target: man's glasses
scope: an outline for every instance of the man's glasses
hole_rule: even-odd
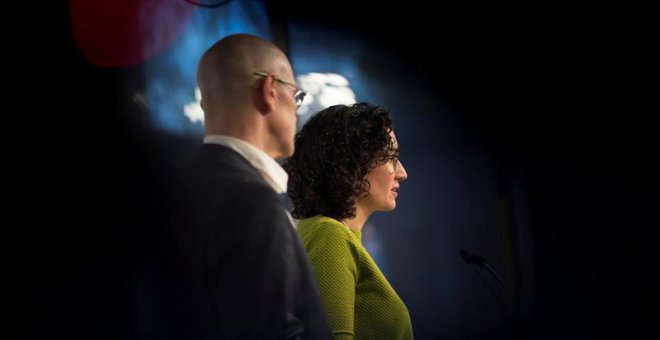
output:
[[[300,89],[294,84],[290,82],[284,80],[274,75],[274,79],[278,82],[287,85],[291,86],[296,90],[294,96],[295,101],[296,99],[296,108],[299,108],[301,105],[305,96],[306,96],[306,92]],[[257,71],[253,73],[253,74],[257,76],[265,78],[269,76],[269,74],[264,72]]]

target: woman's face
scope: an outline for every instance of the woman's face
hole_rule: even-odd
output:
[[[394,159],[376,167],[371,172],[367,174],[367,179],[370,184],[369,195],[360,202],[363,207],[370,212],[377,211],[392,211],[396,206],[396,199],[398,195],[397,191],[401,182],[408,178],[405,168],[398,159]],[[393,130],[390,134],[394,147],[398,149],[398,144]]]

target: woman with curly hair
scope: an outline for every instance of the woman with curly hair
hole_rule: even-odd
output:
[[[361,230],[369,216],[376,211],[392,211],[396,205],[397,191],[401,182],[407,178],[407,173],[398,158],[399,148],[392,127],[392,120],[389,112],[382,108],[366,103],[359,103],[351,106],[337,105],[321,111],[311,118],[296,136],[294,154],[283,166],[289,174],[288,193],[293,204],[293,216],[300,219],[297,230],[310,259],[319,284],[329,323],[336,339],[369,339],[408,340],[413,338],[411,322],[407,308],[391,286],[361,242]]]

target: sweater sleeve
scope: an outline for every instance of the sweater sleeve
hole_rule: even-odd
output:
[[[348,233],[343,226],[330,223],[321,223],[312,227],[313,231],[301,236],[303,241],[319,284],[321,294],[326,310],[329,323],[336,340],[354,340],[354,322],[355,294],[358,276],[357,264],[358,254]]]

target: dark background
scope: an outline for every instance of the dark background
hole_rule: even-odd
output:
[[[651,278],[656,259],[653,232],[659,223],[658,136],[653,114],[658,108],[649,82],[654,72],[650,22],[641,8],[506,6],[467,7],[400,3],[376,10],[366,5],[351,6],[348,13],[338,5],[313,14],[294,4],[282,11],[300,22],[316,22],[331,28],[339,26],[365,40],[371,50],[364,56],[363,67],[380,76],[383,84],[394,89],[386,99],[394,111],[404,160],[414,182],[416,176],[424,176],[411,206],[402,201],[395,214],[414,216],[436,213],[438,224],[415,230],[421,235],[396,234],[401,239],[387,244],[398,249],[394,266],[401,266],[400,278],[415,272],[416,263],[406,253],[424,253],[424,270],[440,276],[437,287],[426,286],[414,278],[393,280],[411,310],[417,336],[421,339],[568,338],[628,338],[656,332],[651,312],[659,305]],[[461,281],[455,296],[475,295],[474,300],[464,298],[459,306],[436,308],[433,304],[451,305],[451,299],[437,300],[453,276],[480,281],[459,271],[444,272],[445,261],[433,257],[450,258],[457,251],[444,252],[426,240],[437,242],[437,228],[450,228],[440,209],[453,207],[465,214],[493,212],[461,206],[462,194],[487,195],[494,181],[494,201],[501,202],[492,226],[512,229],[508,238],[484,241],[483,226],[466,225],[451,235],[454,241],[479,246],[493,257],[501,272],[511,263],[514,294],[507,310],[490,305],[470,281]],[[453,177],[462,188],[438,178],[451,174],[442,163],[450,161],[464,173]],[[447,110],[461,138],[443,138]],[[423,123],[402,122],[402,110],[421,118]],[[489,172],[485,177],[471,176],[482,160],[489,165],[477,170]],[[398,245],[409,237],[416,246]],[[414,294],[415,289],[429,301],[421,302]],[[427,99],[440,95],[446,99],[441,103]],[[442,191],[456,193],[447,198]],[[444,106],[441,114],[435,104]]]
[[[657,76],[648,8],[513,7],[461,8],[457,6],[402,3],[377,8],[352,2],[347,10],[338,3],[314,6],[306,2],[290,1],[269,5],[275,41],[287,48],[285,21],[339,31],[363,40],[372,52],[359,63],[394,90],[389,106],[414,111],[423,123],[399,124],[399,139],[409,141],[409,166],[434,189],[440,180],[449,190],[479,192],[481,185],[434,178],[435,169],[448,159],[431,159],[432,150],[461,159],[471,149],[489,161],[481,171],[496,184],[483,190],[504,206],[502,221],[516,232],[500,241],[508,251],[488,256],[497,268],[512,267],[507,277],[519,283],[505,309],[498,305],[472,270],[464,274],[407,262],[412,259],[443,265],[447,260],[435,260],[423,239],[440,235],[429,229],[414,229],[422,258],[411,255],[417,246],[399,245],[390,266],[393,284],[409,306],[418,339],[569,338],[627,338],[656,333],[657,310],[655,234],[658,223],[659,192],[656,120]],[[10,260],[16,267],[17,315],[26,334],[56,338],[132,338],[132,290],[147,227],[158,223],[170,192],[169,171],[197,142],[165,135],[147,128],[146,118],[132,104],[130,90],[141,87],[140,65],[99,69],[86,62],[75,45],[68,26],[68,6],[53,5],[51,16],[39,21],[40,37],[28,37],[18,46],[19,93],[12,100],[24,105],[18,127],[27,127],[8,143],[13,186],[11,212],[17,213],[18,248]],[[426,192],[401,204],[398,222],[413,214],[430,214],[423,222],[436,229],[430,209],[455,200],[439,192]],[[451,294],[401,270],[408,265],[412,273],[456,274],[460,279],[430,275],[430,282],[449,280],[465,288],[443,315],[424,301]],[[457,139],[432,138],[433,131],[446,119],[435,116],[433,96],[441,92],[452,121],[462,129],[461,148],[450,145]],[[459,261],[456,250],[468,244],[492,244],[458,238],[462,242],[437,256]],[[456,226],[479,240],[479,225]],[[384,244],[395,244],[396,231],[384,228]],[[425,182],[410,178],[410,188],[424,188]],[[529,239],[516,239],[523,228]],[[168,157],[161,150],[177,150]],[[424,294],[414,295],[416,284]]]

